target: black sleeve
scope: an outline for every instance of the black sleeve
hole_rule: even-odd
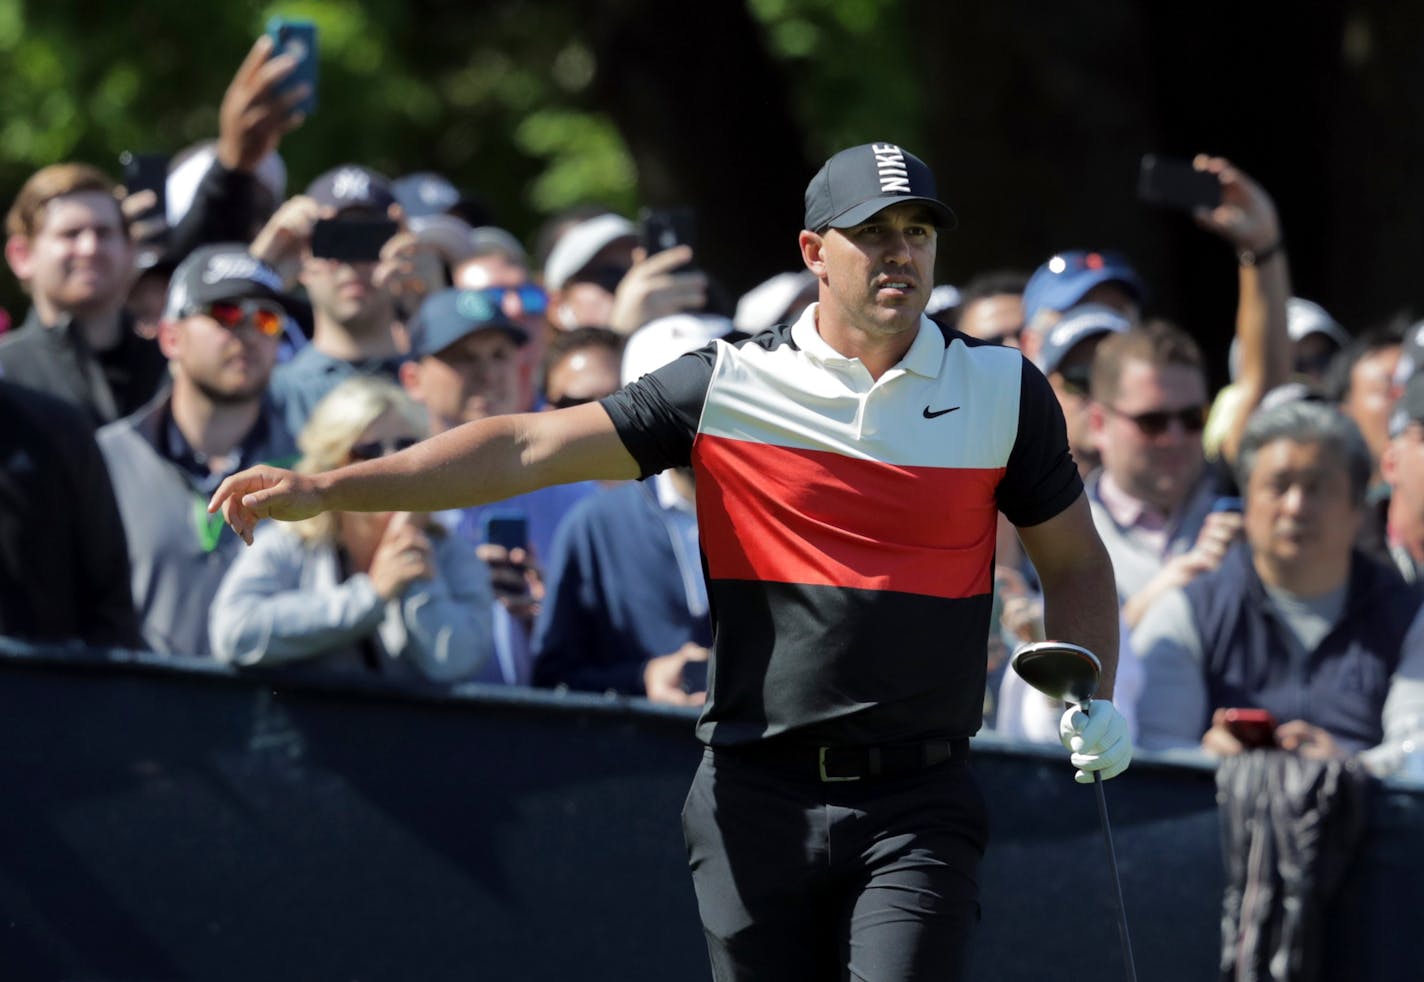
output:
[[[1017,437],[997,492],[998,507],[1015,526],[1032,527],[1054,517],[1074,502],[1083,491],[1083,484],[1068,446],[1065,420],[1056,396],[1044,375],[1025,357],[1022,366]]]
[[[255,175],[228,169],[215,159],[199,183],[190,207],[177,226],[170,230],[168,250],[174,261],[178,261],[200,246],[213,243],[232,242],[248,243],[254,237],[259,216],[258,200],[261,188]]]
[[[720,343],[715,341],[702,348],[683,355],[667,365],[633,382],[601,401],[625,446],[639,465],[643,479],[669,468],[689,465],[692,446],[717,360]]]

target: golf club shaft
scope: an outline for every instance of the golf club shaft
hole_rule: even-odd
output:
[[[1094,772],[1094,782],[1100,819],[1111,877],[1115,888],[1118,917],[1118,925],[1125,966],[1126,976],[1129,982],[1136,982],[1136,974],[1125,910],[1125,906],[1110,827],[1101,772]]]

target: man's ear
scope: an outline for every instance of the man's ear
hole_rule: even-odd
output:
[[[16,278],[23,284],[30,281],[33,271],[33,261],[30,241],[28,237],[16,234],[8,237],[5,244],[5,257]]]
[[[1386,443],[1379,462],[1380,477],[1393,488],[1398,478],[1398,462],[1394,439],[1390,439]]]
[[[805,267],[819,278],[825,276],[824,247],[824,236],[809,230],[803,230],[799,235],[798,240]]]
[[[167,360],[174,361],[179,357],[182,349],[183,329],[178,320],[163,317],[159,322],[156,338],[160,350]]]
[[[421,367],[418,360],[412,359],[401,363],[398,368],[398,380],[408,395],[417,402],[422,402],[421,377]]]
[[[1087,406],[1088,420],[1091,433],[1098,439],[1106,426],[1106,412],[1101,404],[1094,400],[1090,400]]]

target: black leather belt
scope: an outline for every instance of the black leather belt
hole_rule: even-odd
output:
[[[966,738],[931,740],[905,744],[845,747],[794,745],[751,745],[716,749],[747,761],[762,761],[801,770],[823,782],[845,782],[912,772],[954,760],[967,759],[970,741]]]

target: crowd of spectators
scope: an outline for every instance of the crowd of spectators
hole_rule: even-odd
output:
[[[392,178],[341,159],[292,196],[278,150],[294,124],[278,85],[292,63],[259,40],[226,91],[216,139],[174,153],[162,214],[85,162],[45,166],[10,196],[4,256],[32,306],[0,339],[0,501],[0,634],[218,659],[233,666],[615,692],[683,706],[702,701],[710,630],[691,471],[611,487],[588,481],[529,491],[496,504],[433,515],[339,513],[290,527],[267,525],[250,550],[204,506],[221,479],[256,462],[294,463],[307,474],[388,453],[487,416],[553,411],[592,401],[713,339],[749,335],[795,318],[816,296],[810,272],[777,270],[734,303],[684,243],[649,255],[629,218],[589,206],[551,218],[532,257],[518,235],[479,221],[454,183],[429,171]],[[957,342],[1014,346],[1045,374],[1060,402],[1099,532],[1113,558],[1123,632],[1116,700],[1145,747],[1241,752],[1223,711],[1252,706],[1275,714],[1279,746],[1328,757],[1357,753],[1383,771],[1424,720],[1424,371],[1424,321],[1349,331],[1318,305],[1293,295],[1283,230],[1270,193],[1228,160],[1199,156],[1193,166],[1220,183],[1221,205],[1194,215],[1203,231],[1224,241],[1222,276],[1236,276],[1238,301],[1227,388],[1213,394],[1197,326],[1166,321],[1129,257],[1109,250],[1064,249],[1031,270],[989,270],[937,297],[928,314]],[[1060,710],[1003,669],[1008,651],[1043,632],[1035,575],[1009,523],[1000,522],[985,724],[1017,737],[1056,741]]]

